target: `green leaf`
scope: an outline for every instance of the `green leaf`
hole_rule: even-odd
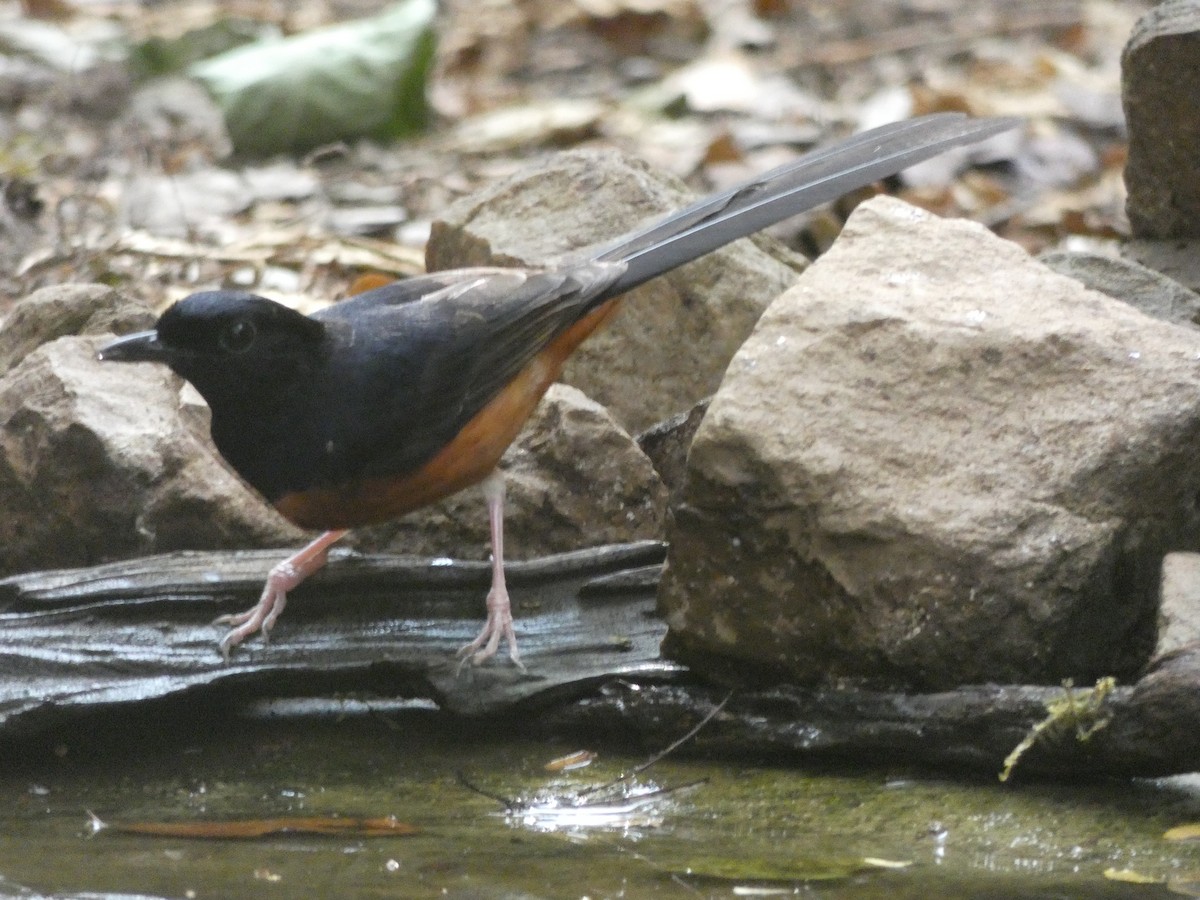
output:
[[[247,156],[264,156],[279,152],[302,153],[324,144],[367,137],[385,141],[423,130],[429,118],[424,89],[433,57],[435,0],[406,0],[374,18],[318,29],[288,38],[255,42],[193,65],[188,72],[205,86],[221,107],[237,153]]]

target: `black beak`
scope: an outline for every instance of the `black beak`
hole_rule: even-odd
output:
[[[149,330],[121,337],[98,350],[98,358],[103,361],[134,362],[168,362],[168,352],[158,339],[157,331]]]

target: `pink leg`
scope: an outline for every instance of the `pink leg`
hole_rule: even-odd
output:
[[[215,624],[228,624],[236,626],[221,639],[219,647],[227,662],[231,648],[256,632],[261,631],[265,642],[271,629],[286,606],[287,593],[325,565],[329,547],[347,533],[346,530],[327,531],[295,554],[273,567],[268,575],[261,597],[254,607],[240,614],[223,615],[215,620]]]
[[[514,628],[509,596],[506,588],[503,565],[503,518],[505,491],[503,476],[499,471],[494,471],[483,481],[482,486],[487,503],[492,547],[492,584],[486,600],[487,618],[484,627],[477,637],[458,651],[458,655],[465,663],[468,659],[475,665],[482,664],[497,653],[502,638],[508,645],[510,659],[524,672],[524,667],[520,660]]]

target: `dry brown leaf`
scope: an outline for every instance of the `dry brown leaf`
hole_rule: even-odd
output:
[[[1163,838],[1169,841],[1195,841],[1200,840],[1200,823],[1191,823],[1170,828],[1164,833]]]
[[[362,818],[331,816],[314,816],[216,821],[198,820],[155,822],[103,823],[93,820],[93,830],[109,829],[120,833],[162,837],[197,839],[254,839],[272,835],[289,834],[304,834],[367,837],[412,835],[418,830],[414,825],[400,822],[393,816]]]
[[[1121,869],[1109,868],[1104,871],[1103,875],[1107,880],[1125,883],[1136,884],[1159,884],[1163,883],[1163,879],[1145,875],[1129,869]]]
[[[582,768],[590,764],[598,756],[594,751],[581,750],[552,760],[545,764],[544,769],[550,772],[564,772]]]

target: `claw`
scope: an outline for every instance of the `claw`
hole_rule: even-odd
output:
[[[241,613],[223,615],[214,620],[214,624],[234,625],[219,642],[218,647],[224,659],[228,663],[232,648],[257,632],[261,633],[266,644],[271,630],[286,606],[287,594],[326,563],[329,546],[346,533],[342,530],[326,532],[294,555],[274,566],[269,573],[260,598],[253,607]]]
[[[498,584],[494,583],[487,597],[487,618],[482,629],[475,639],[458,650],[456,655],[460,660],[458,672],[469,662],[476,666],[481,665],[496,655],[502,639],[508,646],[510,660],[524,673],[526,668],[520,659],[511,611],[511,604],[503,580]]]

